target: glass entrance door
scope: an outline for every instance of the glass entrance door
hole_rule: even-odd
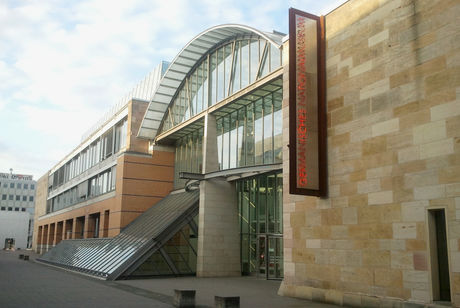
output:
[[[261,278],[266,278],[267,272],[266,252],[267,248],[266,241],[267,243],[267,237],[264,235],[259,235],[258,238],[257,260],[258,267],[257,276]]]
[[[257,275],[259,278],[270,279],[283,279],[283,257],[282,250],[283,248],[282,237],[277,235],[258,235],[257,240]]]
[[[268,236],[267,250],[268,254],[267,265],[267,279],[279,279],[283,278],[283,240],[281,236]]]

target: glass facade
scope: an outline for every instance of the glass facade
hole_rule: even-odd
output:
[[[190,225],[186,225],[169,240],[165,245],[152,255],[129,276],[132,277],[159,276],[172,276],[193,275],[196,273],[197,255],[197,241],[198,235],[193,230]],[[195,226],[197,224],[197,215],[194,219]]]
[[[168,110],[163,124],[162,131],[163,132],[185,121],[204,110],[268,74],[281,66],[281,54],[280,50],[267,41],[261,38],[237,38],[230,42],[226,42],[203,57],[201,61],[185,80],[180,88],[177,92],[176,96],[171,106]]]
[[[279,279],[283,277],[283,227],[282,190],[283,182],[281,173],[275,173],[261,175],[253,178],[242,180],[237,183],[238,197],[239,218],[241,239],[241,257],[242,271],[243,275],[255,275],[269,279]]]
[[[187,180],[179,179],[179,172],[186,172],[201,173],[202,171],[203,155],[202,157],[203,137],[203,128],[200,128],[189,134],[181,138],[176,142],[175,153],[175,177],[174,175],[175,183],[174,181],[175,188],[179,188],[184,186]]]
[[[49,180],[49,192],[51,192],[97,164],[126,147],[127,133],[127,116],[109,129],[101,136],[96,139],[87,147],[50,175]]]
[[[47,208],[46,213],[51,213],[95,197],[115,190],[116,176],[116,166],[114,166],[69,189],[66,190],[58,195],[47,200]]]
[[[217,141],[219,166],[221,170],[240,167],[276,163],[282,163],[282,90],[280,89],[254,100],[228,114],[217,119]]]

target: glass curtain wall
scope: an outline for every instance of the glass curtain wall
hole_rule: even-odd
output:
[[[87,147],[79,153],[77,154],[64,165],[50,175],[49,182],[49,193],[102,161],[126,147],[127,135],[127,116],[109,129],[100,137],[95,140]]]
[[[174,184],[175,188],[180,188],[184,186],[187,180],[179,178],[179,172],[185,172],[202,173],[202,162],[203,133],[204,131],[202,127],[189,134],[181,138],[176,142],[175,155],[175,169]]]
[[[255,275],[270,279],[279,279],[283,277],[283,246],[282,239],[283,229],[282,190],[283,182],[281,173],[267,174],[248,179],[242,180],[237,183],[238,195],[239,217],[241,240],[241,257],[242,275]]]
[[[261,38],[257,39],[253,38],[237,38],[232,41],[226,43],[215,49],[201,59],[201,63],[187,76],[182,88],[179,89],[177,95],[168,111],[168,113],[162,128],[162,132],[167,130],[185,121],[209,107],[219,102],[225,98],[242,89],[264,76],[280,67],[282,63],[280,50],[267,41]]]
[[[265,164],[282,163],[282,90],[277,90],[248,104],[233,112],[217,119],[217,136],[218,158],[220,170],[232,168]]]
[[[116,166],[114,166],[67,190],[48,200],[47,213],[54,212],[92,198],[115,190],[116,180]]]
[[[131,278],[155,276],[172,276],[193,275],[196,273],[197,255],[197,240],[198,236],[188,224],[177,233],[164,245],[135,270],[129,277]],[[197,226],[197,215],[194,219],[194,222]]]

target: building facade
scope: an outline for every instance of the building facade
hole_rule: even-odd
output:
[[[24,249],[32,246],[33,227],[34,219],[35,201],[36,183],[31,175],[14,174],[11,169],[9,173],[0,173],[0,215],[2,216],[3,224],[7,224],[9,227],[4,229],[1,234],[0,242],[2,246],[6,238],[15,238],[15,247]],[[18,223],[17,219],[8,220],[12,217],[27,217],[26,220],[19,218],[21,222],[19,227],[17,224]],[[27,213],[24,215],[11,215],[7,212],[18,212]],[[16,230],[14,233],[7,232],[7,230]],[[4,232],[9,233],[8,237]]]
[[[186,45],[169,65],[139,119],[136,133],[139,142],[150,142],[168,157],[167,180],[134,185],[139,195],[161,190],[165,196],[111,240],[64,243],[56,248],[56,255],[78,250],[84,259],[71,261],[47,253],[42,260],[109,279],[133,276],[153,276],[195,274],[200,277],[220,277],[250,275],[265,279],[283,280],[278,294],[358,307],[421,305],[444,301],[460,307],[460,160],[459,47],[457,18],[460,8],[457,1],[350,0],[324,17],[322,25],[325,35],[319,41],[326,50],[317,49],[308,35],[300,37],[306,44],[307,61],[318,63],[323,55],[325,77],[324,96],[327,151],[324,155],[326,188],[321,197],[291,194],[290,142],[294,119],[290,118],[291,54],[289,44],[293,38],[278,32],[267,33],[243,25],[224,25],[211,28],[198,35]],[[120,161],[117,165],[115,194],[126,198],[130,193],[119,188],[134,177],[134,166]],[[52,170],[51,202],[68,188],[52,192],[62,164]],[[57,234],[46,214],[42,219],[49,230],[40,234]],[[144,167],[143,179],[157,174],[156,167]],[[158,166],[160,157],[146,152],[145,159]],[[72,223],[72,234],[81,232],[76,216]],[[83,227],[83,237],[93,234],[90,227]],[[93,191],[89,176],[83,190]],[[86,210],[84,217],[89,222],[92,214]]]
[[[137,86],[133,92],[121,101],[90,133],[85,135],[82,143],[38,181],[34,250],[43,253],[65,239],[75,239],[109,237],[116,236],[122,228],[171,191],[173,181],[172,172],[174,158],[168,149],[151,148],[148,140],[135,138],[148,103],[145,98],[150,97],[154,84],[161,76],[164,64],[158,67]]]

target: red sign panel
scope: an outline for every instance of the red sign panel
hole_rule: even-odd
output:
[[[290,172],[290,193],[307,195],[322,196],[327,195],[326,133],[325,84],[325,65],[324,18],[313,15],[291,8],[289,12],[289,116],[290,122],[289,126]]]

